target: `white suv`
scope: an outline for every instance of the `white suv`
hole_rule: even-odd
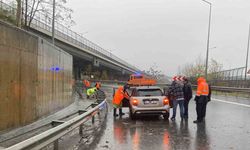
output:
[[[160,87],[154,86],[139,86],[137,87],[133,87],[131,88],[132,90],[131,96],[129,101],[130,105],[129,107],[130,111],[130,115],[131,119],[135,119],[137,115],[163,115],[164,119],[168,119],[169,117],[169,109],[170,111],[169,101],[167,97],[163,95],[163,93]]]

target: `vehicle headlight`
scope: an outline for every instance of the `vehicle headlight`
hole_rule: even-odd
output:
[[[136,99],[132,99],[132,105],[134,106],[138,106],[138,100]]]

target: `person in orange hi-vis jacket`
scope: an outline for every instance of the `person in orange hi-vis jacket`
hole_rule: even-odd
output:
[[[100,82],[96,82],[95,87],[98,89],[102,88],[101,87],[101,83]]]
[[[129,96],[127,92],[126,93],[126,88],[122,87],[124,86],[119,86],[115,93],[112,101],[114,108],[114,117],[118,116],[118,114],[116,114],[117,108],[119,108],[119,115],[121,116],[125,114],[123,113],[122,112],[122,101],[124,98],[129,99]]]
[[[197,80],[197,90],[195,98],[196,104],[197,120],[194,121],[194,123],[199,123],[204,121],[204,119],[206,112],[206,107],[208,100],[209,91],[209,87],[207,83],[205,78],[201,77],[200,76]]]
[[[85,79],[84,81],[83,79],[83,83],[86,89],[88,89],[90,86],[90,82],[89,81]]]

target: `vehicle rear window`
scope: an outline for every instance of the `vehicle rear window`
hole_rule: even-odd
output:
[[[159,89],[141,89],[137,91],[137,96],[142,96],[140,97],[149,96],[162,96],[163,94],[161,90]]]

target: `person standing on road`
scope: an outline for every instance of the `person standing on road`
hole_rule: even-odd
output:
[[[118,108],[119,110],[119,114],[121,116],[125,114],[123,113],[122,112],[122,101],[124,98],[129,99],[129,97],[126,91],[126,88],[123,88],[126,86],[122,87],[124,86],[122,86],[118,87],[118,88],[114,94],[113,100],[112,101],[114,109],[113,116],[115,117],[119,116],[118,115],[116,112]]]
[[[173,114],[171,118],[172,121],[174,121],[176,116],[176,110],[178,105],[179,105],[180,111],[180,116],[182,120],[184,117],[184,97],[183,86],[181,82],[173,81],[169,89],[168,90],[168,96],[172,96],[173,98]]]
[[[191,85],[186,77],[184,77],[184,84],[183,88],[184,96],[184,118],[187,119],[188,119],[189,115],[188,117],[188,108],[189,102],[192,97],[192,89]]]
[[[89,81],[85,79],[84,81],[83,79],[83,83],[87,91],[88,88],[90,88],[90,82]]]
[[[102,88],[101,87],[101,83],[100,82],[96,82],[95,87],[98,89]]]
[[[87,89],[87,99],[88,99],[94,95],[97,90],[100,90],[95,87],[94,87],[92,88]]]
[[[195,98],[196,104],[197,120],[193,121],[194,123],[198,123],[203,122],[206,112],[206,107],[208,100],[209,91],[209,87],[205,79],[206,78],[200,77],[197,80],[197,90]]]

